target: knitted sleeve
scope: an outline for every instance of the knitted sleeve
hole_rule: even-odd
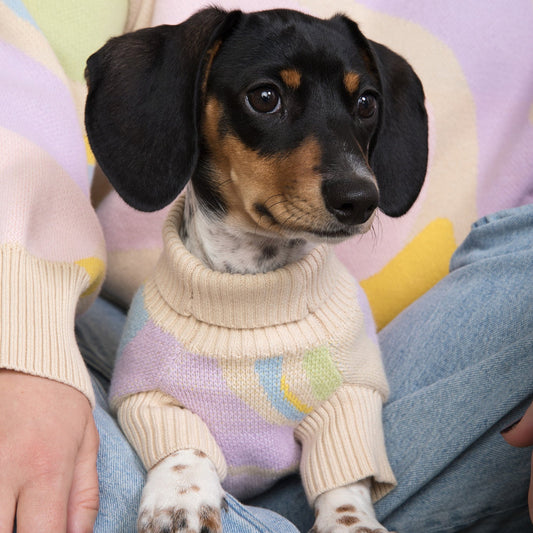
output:
[[[295,435],[302,445],[302,453],[300,470],[305,491],[311,505],[322,492],[367,478],[372,478],[372,497],[375,502],[388,493],[396,484],[395,478],[388,461],[385,447],[381,416],[382,412],[382,397],[377,390],[355,385],[345,384],[317,409],[308,415],[296,428]]]
[[[385,445],[382,423],[382,405],[388,396],[388,386],[384,372],[374,321],[365,293],[357,283],[347,275],[345,294],[355,290],[355,303],[352,308],[348,299],[344,307],[351,310],[347,315],[352,320],[350,329],[356,332],[352,342],[346,344],[338,343],[335,358],[336,365],[342,375],[343,383],[317,408],[305,417],[296,428],[295,436],[302,446],[300,469],[303,485],[310,504],[323,492],[367,478],[372,478],[372,498],[377,500],[386,495],[397,483],[388,461]]]
[[[211,460],[215,466],[221,481],[225,478],[227,471],[226,463],[222,453],[214,438],[201,418],[187,409],[183,409],[173,397],[156,390],[126,396],[118,402],[117,414],[120,426],[141,459],[147,470],[175,451],[187,449],[194,449],[205,453]]]
[[[58,2],[0,2],[0,248],[0,367],[24,372],[53,379],[75,387],[93,401],[91,384],[74,337],[74,316],[87,308],[98,292],[105,271],[105,249],[102,232],[89,198],[90,176],[83,121],[83,110],[86,90],[83,74],[86,57],[112,35],[122,32],[128,15],[128,1],[114,2],[114,7],[98,10],[97,2],[88,0],[74,3],[70,7]]]

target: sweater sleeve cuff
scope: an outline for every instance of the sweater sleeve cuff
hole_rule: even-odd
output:
[[[302,444],[301,475],[306,494],[310,504],[323,492],[367,478],[372,478],[372,500],[376,501],[388,493],[396,484],[386,453],[382,423],[382,400],[379,392],[365,387],[346,385],[336,391],[330,399],[306,417],[296,429],[296,436]]]
[[[195,414],[181,407],[172,397],[159,391],[152,391],[135,394],[119,399],[118,410],[118,420],[123,431],[141,459],[147,470],[172,453],[183,449],[194,449],[204,452],[212,461],[221,480],[225,479],[227,472],[227,466],[221,450],[204,422]]]
[[[70,385],[83,393],[94,408],[94,394],[89,374],[77,345],[74,330],[76,307],[81,293],[87,288],[89,277],[84,269],[72,263],[51,262],[34,257],[18,245],[5,245],[0,248],[0,367],[51,379]]]

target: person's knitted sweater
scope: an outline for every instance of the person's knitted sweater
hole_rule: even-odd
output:
[[[367,322],[358,300],[364,297],[349,274],[326,245],[318,247],[302,260],[267,274],[245,275],[212,272],[186,250],[177,233],[184,205],[182,197],[175,205],[164,227],[164,251],[153,276],[142,286],[135,299],[130,312],[110,392],[113,407],[118,410],[120,424],[148,469],[176,449],[194,448],[205,452],[214,462],[227,490],[238,497],[251,496],[269,487],[282,476],[301,467],[304,486],[311,503],[323,491],[367,477],[373,477],[373,495],[377,499],[391,489],[395,480],[387,460],[381,423],[381,407],[388,390],[372,323]]]
[[[149,24],[152,9],[145,0],[118,0],[111,3],[91,0],[34,2],[0,1],[0,358],[0,369],[9,369],[55,380],[78,389],[94,406],[94,394],[89,373],[82,358],[74,333],[75,316],[86,310],[98,295],[106,271],[106,246],[101,225],[91,203],[89,163],[95,164],[85,136],[83,118],[86,89],[84,70],[87,56],[105,43],[111,36]]]

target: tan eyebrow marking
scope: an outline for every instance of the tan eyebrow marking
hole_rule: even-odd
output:
[[[280,73],[282,79],[287,86],[293,89],[299,88],[301,81],[301,74],[298,70],[294,69],[283,69]]]
[[[344,77],[344,84],[346,89],[350,94],[354,94],[358,88],[359,86],[360,78],[358,74],[354,72],[347,72]]]

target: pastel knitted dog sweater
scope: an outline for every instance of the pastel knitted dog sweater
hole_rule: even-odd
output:
[[[239,498],[257,494],[300,466],[305,490],[311,503],[323,491],[372,476],[375,500],[390,490],[395,480],[387,460],[381,423],[381,407],[388,390],[374,331],[358,304],[363,294],[326,244],[319,246],[302,260],[267,274],[243,275],[212,272],[186,250],[178,235],[184,202],[182,197],[174,206],[164,227],[164,250],[153,276],[140,288],[131,307],[112,382],[111,399],[123,429],[148,469],[175,450],[193,448],[205,452],[216,465],[225,489]]]

